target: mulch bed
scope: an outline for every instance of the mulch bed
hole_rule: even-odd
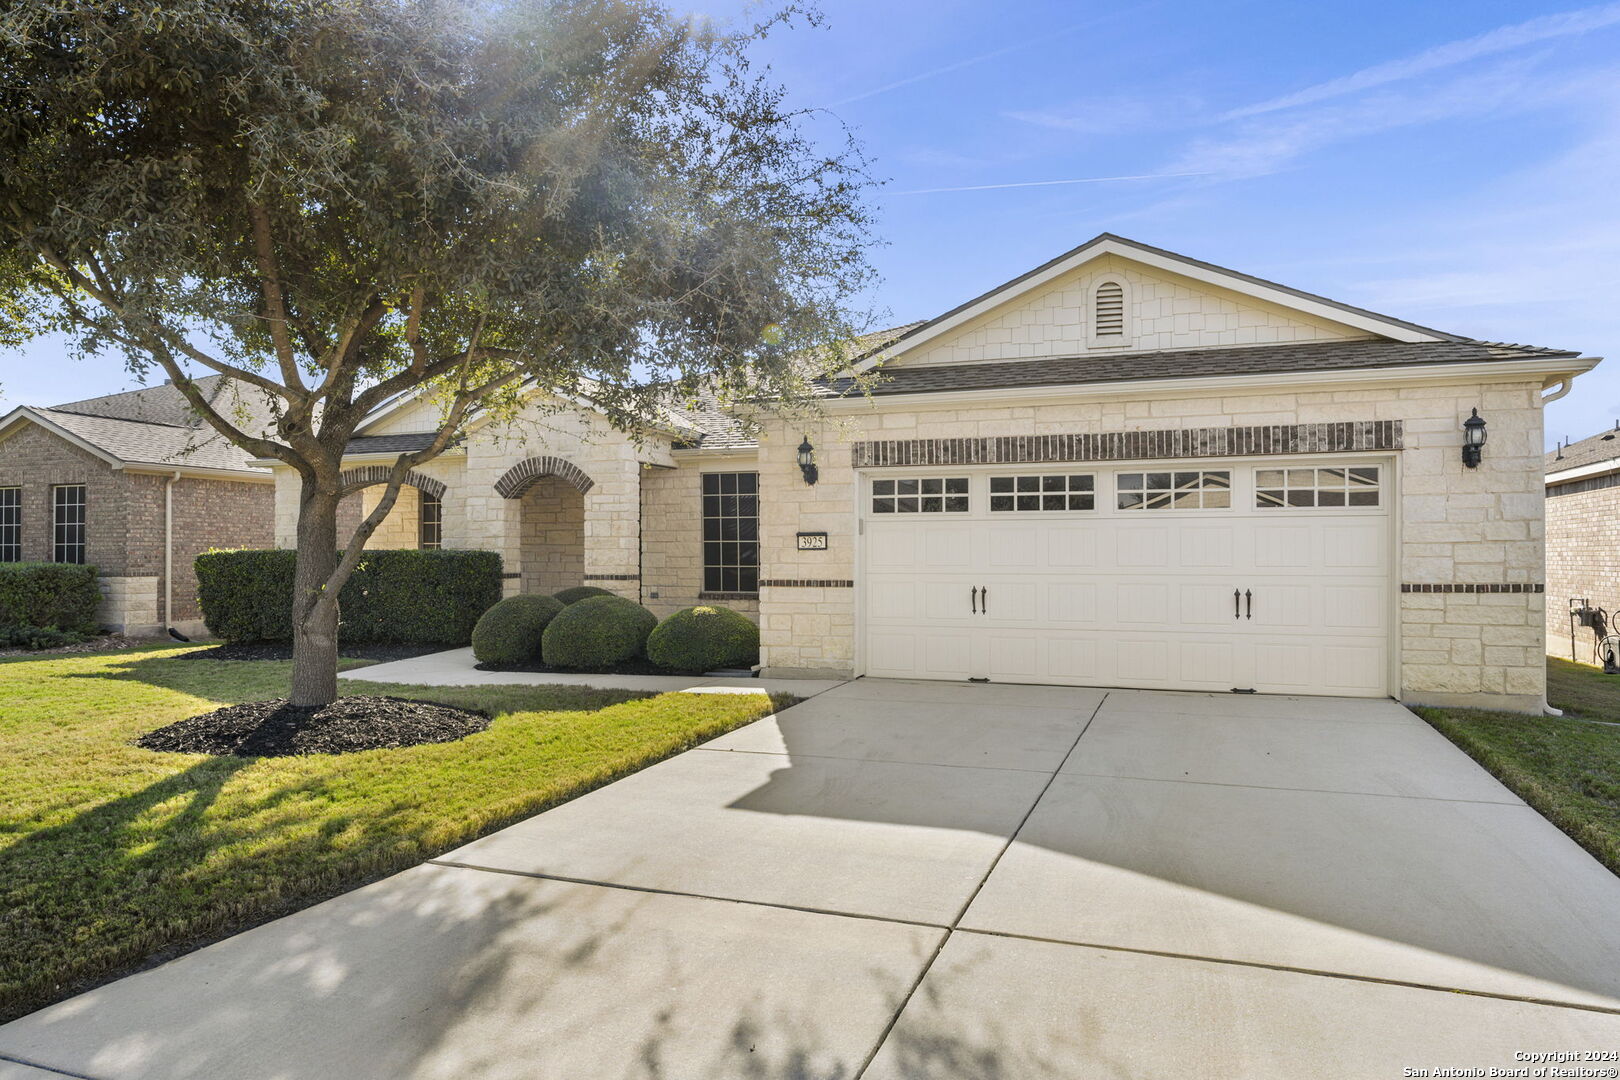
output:
[[[228,643],[179,655],[176,659],[234,661],[293,660],[293,647],[291,643]],[[370,660],[384,662],[408,659],[443,651],[454,646],[403,644],[369,644],[339,645],[339,655],[345,658]]]
[[[19,648],[0,648],[0,658],[8,658],[16,656],[39,657],[68,654],[114,651],[161,643],[170,643],[172,639],[153,637],[132,637],[119,634],[109,634],[91,638],[79,643],[37,650],[30,650]]]
[[[236,704],[171,724],[138,737],[135,744],[148,750],[248,757],[338,754],[454,741],[487,729],[491,719],[484,714],[431,702],[372,695],[354,695],[317,708],[294,706],[283,699]]]
[[[662,667],[643,657],[637,657],[617,665],[605,667],[579,668],[565,668],[545,664],[538,660],[508,663],[479,663],[475,665],[475,670],[500,672],[643,675],[659,675],[693,677],[707,675],[702,670],[673,669]]]

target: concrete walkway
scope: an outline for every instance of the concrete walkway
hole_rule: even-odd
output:
[[[838,680],[731,678],[715,676],[607,675],[560,673],[496,672],[478,670],[470,646],[399,661],[376,664],[340,673],[340,678],[363,682],[381,682],[417,685],[579,685],[599,688],[672,692],[715,693],[738,692],[783,693],[806,698],[840,685]]]
[[[1620,881],[1407,711],[1389,702],[855,681],[409,871],[0,1028],[0,1080],[168,1078],[460,1080],[1137,1077],[1400,1077],[1406,1068],[1514,1068],[1516,1052],[1613,1050],[1620,1042]]]

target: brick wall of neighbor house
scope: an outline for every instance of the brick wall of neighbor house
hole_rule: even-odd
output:
[[[1571,659],[1569,600],[1584,599],[1610,613],[1610,619],[1620,619],[1620,474],[1610,474],[1547,488],[1546,505],[1546,648],[1549,655]],[[1595,638],[1592,629],[1576,627],[1574,659],[1584,663],[1593,663]]]
[[[705,596],[702,536],[702,473],[707,472],[753,472],[757,466],[751,454],[722,458],[685,458],[677,469],[649,468],[642,472],[643,568],[643,604],[661,618],[683,608],[708,603],[734,609],[758,621],[759,599],[737,595]]]
[[[582,584],[584,572],[584,497],[570,484],[560,477],[548,476],[537,481],[517,500],[521,521],[522,592],[548,594]]]
[[[1346,339],[1368,336],[1345,326],[1166,272],[1153,271],[1111,255],[1086,264],[1013,304],[991,311],[934,347],[922,349],[906,358],[906,365],[981,362],[1087,351],[1089,344],[1087,314],[1094,288],[1107,279],[1124,285],[1131,339],[1118,342],[1119,349],[1149,350]]]
[[[104,577],[126,576],[126,508],[118,472],[101,459],[32,424],[22,424],[0,443],[0,486],[21,486],[23,525],[23,557],[25,561],[50,561],[52,557],[52,486],[67,484],[86,485],[86,562],[96,565]]]
[[[264,548],[272,546],[274,511],[273,493],[270,484],[181,477],[173,483],[173,622],[183,633],[199,629],[202,616],[198,603],[194,563],[197,555],[212,548]],[[164,592],[165,476],[131,472],[124,475],[128,502],[129,538],[129,573],[151,581],[156,605],[155,623],[161,622]]]
[[[1396,563],[1400,585],[1519,586],[1524,592],[1403,591],[1399,594],[1400,682],[1406,698],[1439,702],[1468,700],[1472,694],[1509,695],[1513,707],[1536,708],[1544,693],[1542,574],[1542,423],[1539,382],[1503,381],[1291,392],[1217,393],[1172,397],[1113,397],[1069,404],[899,410],[881,402],[849,423],[827,422],[809,434],[817,448],[820,482],[805,488],[794,458],[802,428],[769,421],[759,454],[762,518],[762,633],[765,665],[775,668],[850,670],[854,664],[855,506],[850,443],[856,439],[961,438],[1377,420],[1403,420],[1406,446],[1399,456],[1402,545]],[[1460,461],[1461,422],[1476,405],[1489,422],[1489,440],[1481,467],[1467,470]],[[827,551],[797,552],[793,534],[800,530],[828,531]]]

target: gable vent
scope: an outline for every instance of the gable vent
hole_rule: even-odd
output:
[[[1099,337],[1122,337],[1124,333],[1124,299],[1123,288],[1119,283],[1110,281],[1098,286],[1095,297],[1095,335]]]

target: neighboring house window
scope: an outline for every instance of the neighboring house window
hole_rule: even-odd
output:
[[[1379,503],[1379,469],[1375,466],[1364,467],[1263,469],[1256,470],[1256,504],[1257,508],[1302,507],[1377,507]]]
[[[53,488],[53,562],[81,564],[85,562],[86,515],[86,490],[84,485],[58,485]]]
[[[759,554],[758,482],[756,473],[707,473],[702,475],[702,496],[704,575],[704,592],[758,592]]]
[[[1123,339],[1125,332],[1125,300],[1123,287],[1119,282],[1105,281],[1097,287],[1094,300],[1094,336],[1099,339],[1118,341]]]
[[[991,476],[989,509],[993,512],[1095,510],[1095,476],[1090,474],[1058,475]]]
[[[439,497],[419,489],[419,549],[440,549],[442,544],[442,502]]]
[[[874,480],[872,484],[872,513],[961,513],[969,511],[970,503],[968,477],[953,478],[919,478]]]
[[[21,487],[0,487],[0,562],[21,562]]]
[[[1190,509],[1230,507],[1230,471],[1166,471],[1156,472],[1122,473],[1117,478],[1117,505],[1122,510]]]

